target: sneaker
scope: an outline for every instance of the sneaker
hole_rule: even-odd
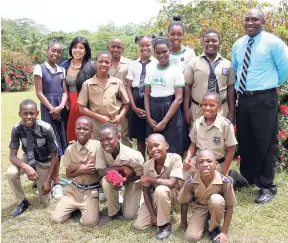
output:
[[[52,190],[52,196],[55,198],[60,198],[64,196],[64,193],[61,185],[58,184],[54,186]]]
[[[156,233],[156,237],[158,240],[162,240],[168,238],[170,235],[172,231],[171,230],[171,225],[172,224],[168,223],[166,225],[158,227],[158,229]]]
[[[110,216],[110,219],[113,220],[122,219],[123,217],[122,209],[120,207],[120,209],[117,213],[112,216]]]
[[[214,228],[211,232],[209,232],[210,239],[211,239],[213,243],[215,242],[216,243],[217,241],[216,236],[218,236],[221,232],[219,228],[220,227],[218,227]]]
[[[27,199],[24,199],[13,211],[11,214],[12,217],[15,217],[21,214],[28,208],[30,204]]]
[[[122,204],[123,204],[124,199],[120,191],[119,194],[119,203]]]

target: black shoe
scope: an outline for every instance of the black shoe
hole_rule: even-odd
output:
[[[168,238],[171,233],[171,224],[169,223],[167,224],[163,225],[165,226],[160,226],[156,233],[156,237],[158,240],[162,240],[166,238]]]
[[[27,199],[24,199],[13,211],[11,214],[12,217],[15,217],[23,213],[28,207],[30,205]]]
[[[261,193],[255,200],[255,203],[259,204],[263,204],[268,202],[272,200],[275,195],[274,193],[274,195],[264,194]]]
[[[113,220],[119,219],[123,217],[122,209],[120,207],[120,209],[117,213],[112,216],[110,216],[110,219]]]
[[[214,241],[215,237],[221,233],[220,229],[218,228],[220,227],[218,227],[214,228],[211,232],[209,230],[209,235],[211,240],[212,240],[213,243],[216,242],[218,242],[216,241],[218,240]]]
[[[235,170],[231,169],[228,174],[228,176],[232,177],[233,181],[233,186],[237,188],[244,187],[248,187],[249,185],[248,181],[239,173]]]
[[[81,211],[78,209],[74,210],[71,214],[71,218],[80,218],[81,216]]]

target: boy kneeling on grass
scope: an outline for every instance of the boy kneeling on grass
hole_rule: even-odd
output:
[[[175,153],[167,153],[168,145],[163,135],[155,133],[149,136],[147,140],[147,144],[148,152],[151,158],[144,165],[144,174],[140,179],[143,186],[144,203],[140,206],[139,214],[133,226],[137,229],[142,230],[146,229],[150,226],[158,226],[158,230],[156,233],[156,238],[161,240],[167,238],[171,233],[171,208],[177,204],[177,196],[180,188],[183,182],[183,165],[181,156]]]
[[[90,118],[83,116],[77,119],[75,130],[77,141],[69,145],[65,152],[63,159],[63,164],[66,168],[66,174],[67,178],[73,178],[72,184],[65,188],[65,196],[61,198],[52,214],[52,219],[57,222],[61,223],[67,220],[75,210],[79,209],[81,213],[80,223],[83,225],[96,225],[99,221],[99,198],[98,189],[100,186],[99,182],[100,177],[95,167],[96,159],[96,153],[100,146],[99,141],[90,139],[92,132],[92,122]]]
[[[36,102],[30,99],[26,99],[21,102],[19,108],[19,115],[22,121],[13,127],[11,135],[11,141],[9,146],[10,150],[10,160],[12,164],[7,170],[7,178],[12,189],[15,194],[18,206],[14,210],[11,215],[14,217],[20,215],[27,209],[30,204],[26,198],[21,184],[20,175],[25,174],[27,175],[28,179],[37,183],[38,197],[40,203],[48,203],[51,196],[50,194],[53,174],[55,170],[58,160],[56,136],[51,125],[43,121],[37,119],[39,113]],[[17,155],[21,140],[22,146],[24,153],[21,159]]]
[[[208,150],[202,150],[197,154],[196,165],[197,172],[193,178],[188,177],[181,190],[178,197],[178,200],[181,205],[181,222],[187,224],[187,211],[182,209],[187,207],[191,201],[194,201],[192,208],[192,216],[188,223],[188,227],[186,231],[187,238],[189,241],[196,242],[202,238],[204,233],[205,227],[208,221],[208,231],[213,243],[214,242],[221,243],[227,243],[228,241],[227,235],[231,220],[232,219],[233,207],[237,203],[232,185],[229,179],[221,174],[216,170],[217,162],[214,154]],[[222,231],[220,231],[219,226],[224,216],[224,221]]]

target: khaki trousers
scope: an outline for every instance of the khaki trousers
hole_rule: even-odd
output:
[[[194,242],[200,240],[203,236],[209,213],[211,217],[208,231],[209,230],[210,232],[220,224],[222,219],[223,219],[225,210],[225,201],[223,197],[219,194],[213,194],[208,202],[208,206],[206,206],[195,204],[192,207],[192,216],[189,220],[188,223],[188,227],[186,231],[186,235],[188,240]]]
[[[22,186],[20,176],[25,173],[23,169],[18,167],[14,165],[12,165],[8,167],[7,172],[7,178],[10,185],[12,189],[15,194],[17,205],[18,205],[26,198]],[[38,194],[38,198],[40,203],[48,203],[49,200],[51,196],[49,192],[47,195],[43,195],[42,191],[43,185],[48,174],[50,168],[50,164],[49,162],[45,163],[43,163],[36,161],[36,171],[38,175],[37,186]],[[23,156],[21,160],[25,163],[27,163],[29,159],[25,156]]]
[[[128,133],[128,118],[125,116],[121,121],[121,140],[123,144],[131,148],[132,148],[132,141],[130,141]]]
[[[134,182],[130,182],[124,183],[124,191],[123,212],[123,216],[128,219],[135,219],[137,215],[139,209],[141,193],[142,191],[142,187],[141,182],[138,181]],[[119,198],[119,190],[115,190],[111,183],[107,182],[103,177],[102,184],[102,186],[105,196],[107,200],[108,208],[108,215],[111,216],[115,215],[120,209]]]
[[[171,208],[175,206],[177,202],[177,198],[178,190],[172,189],[172,190],[166,186],[162,185],[159,185],[151,196],[154,209],[156,211],[157,219],[157,226],[161,226],[166,224],[170,222],[171,214]],[[139,230],[143,230],[148,228],[151,224],[151,217],[145,202],[141,205],[139,212],[139,214],[134,224],[134,227]]]
[[[89,190],[82,190],[77,188],[73,184],[65,188],[65,196],[61,198],[57,205],[55,209],[51,214],[53,220],[58,223],[61,223],[67,220],[70,216],[72,212],[78,209],[81,211],[81,215],[80,222],[83,225],[90,226],[98,224],[100,218],[99,215],[99,195],[97,189]]]

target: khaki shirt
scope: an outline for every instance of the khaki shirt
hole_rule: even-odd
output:
[[[86,164],[93,161],[95,164],[96,162],[96,153],[100,148],[100,142],[96,140],[89,139],[87,143],[83,146],[78,142],[79,141],[73,143],[68,146],[63,157],[63,164],[66,168],[71,164],[75,163],[76,164]],[[98,182],[100,178],[100,177],[97,171],[95,174],[82,174],[72,179],[75,181],[81,184],[89,185]]]
[[[120,79],[123,83],[126,88],[126,84],[127,86],[126,78],[128,71],[129,64],[131,60],[126,58],[122,56],[121,55],[119,66],[118,64],[117,70],[112,64],[112,66],[109,71],[109,75],[111,75],[113,77]]]
[[[230,147],[238,144],[234,132],[234,128],[232,123],[228,119],[218,114],[213,124],[209,126],[207,126],[204,116],[202,116],[195,121],[189,135],[192,143],[195,143],[197,148],[201,150],[206,149],[211,150],[215,155],[217,160],[225,157],[227,151],[227,147]]]
[[[234,193],[233,186],[229,180],[229,179],[222,175],[216,170],[214,177],[210,183],[206,189],[206,187],[202,180],[199,172],[196,173],[192,180],[192,182],[186,181],[181,189],[179,193],[178,200],[180,204],[192,202],[190,201],[195,198],[197,204],[208,206],[208,202],[210,198],[213,194],[218,194],[222,195],[225,201],[226,207],[230,207],[236,205],[237,201]]]
[[[121,80],[117,78],[111,77],[110,76],[105,86],[103,86],[96,76],[95,74],[92,78],[87,80],[83,83],[82,88],[77,101],[80,105],[87,107],[93,112],[113,118],[114,116],[118,115],[120,110],[121,110],[122,104],[126,104],[129,103],[128,95],[124,86]]]
[[[142,176],[143,174],[143,169],[144,159],[142,155],[139,151],[134,150],[129,147],[119,143],[120,145],[120,150],[118,155],[115,161],[112,155],[113,154],[108,153],[102,149],[102,146],[98,151],[97,149],[96,161],[97,159],[96,165],[96,169],[104,169],[108,167],[113,167],[122,166],[126,165],[130,167],[135,171],[137,177],[138,176]]]
[[[186,84],[192,85],[191,96],[194,100],[200,104],[202,104],[203,96],[207,93],[208,87],[208,82],[210,71],[210,67],[207,61],[202,57],[206,55],[203,53],[200,55],[193,59],[188,62],[185,68],[184,76]],[[218,83],[220,94],[222,100],[227,97],[227,85],[234,85],[235,81],[235,76],[234,71],[232,65],[230,61],[220,56],[220,54],[217,54],[215,61],[220,58],[221,60],[215,69],[215,72]]]
[[[178,183],[180,187],[184,178],[183,175],[183,167],[182,160],[181,156],[175,153],[167,153],[167,157],[166,158],[162,169],[160,173],[161,174],[157,174],[155,167],[155,160],[153,159],[148,160],[144,165],[144,176],[147,176],[155,178],[168,179],[172,177],[179,178]],[[152,185],[152,183],[145,183],[144,186],[149,187]],[[153,185],[155,189],[158,185],[153,183]]]

